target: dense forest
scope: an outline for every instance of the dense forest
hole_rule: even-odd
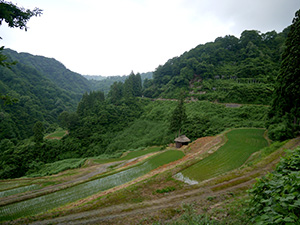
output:
[[[148,97],[158,97],[171,98],[178,97],[181,89],[189,92],[189,96],[200,100],[204,100],[224,102],[269,104],[271,99],[271,94],[274,88],[273,84],[279,70],[280,66],[281,55],[283,51],[286,38],[290,28],[286,28],[280,33],[273,31],[265,33],[261,33],[255,30],[247,30],[242,33],[240,38],[230,35],[223,37],[219,37],[213,42],[200,45],[178,57],[175,57],[167,61],[164,65],[160,65],[154,72],[153,79],[145,82],[145,86],[144,95]]]
[[[9,68],[4,67],[0,67],[1,78],[0,79],[0,92],[17,99],[17,103],[9,105],[0,104],[1,118],[1,139],[7,138],[10,139],[21,139],[28,138],[33,135],[32,128],[35,122],[39,121],[43,122],[46,128],[50,127],[56,123],[59,114],[64,111],[74,111],[83,93],[89,90],[87,83],[84,83],[84,79],[79,75],[66,70],[64,66],[55,60],[47,59],[43,57],[35,57],[34,59],[28,54],[19,54],[11,50],[4,51],[10,61],[17,61],[19,62]],[[66,77],[61,74],[65,72]]]
[[[103,76],[98,76],[92,75],[94,76],[88,75],[83,75],[85,78],[89,80],[91,87],[92,90],[99,90],[103,92],[104,92],[105,95],[107,95],[110,89],[111,85],[116,82],[120,82],[124,83],[127,78],[130,75],[116,76],[105,77]],[[153,73],[154,72],[149,72],[145,73],[140,73],[141,78],[143,83],[145,79],[152,79]]]
[[[255,30],[244,31],[239,38],[232,36],[219,37],[213,42],[200,45],[178,57],[173,58],[161,65],[152,73],[132,74],[123,77],[119,76],[97,80],[92,77],[86,78],[69,70],[57,60],[39,56],[33,56],[27,53],[18,53],[9,49],[4,51],[8,62],[17,61],[11,68],[0,66],[0,93],[15,100],[13,104],[0,103],[1,137],[0,147],[1,151],[0,178],[9,178],[29,175],[39,170],[44,164],[63,159],[96,156],[100,155],[109,157],[118,156],[125,150],[155,145],[165,145],[171,143],[180,131],[193,140],[204,136],[215,135],[229,128],[238,127],[270,127],[273,140],[288,138],[295,134],[296,127],[289,128],[290,135],[277,135],[288,129],[281,120],[281,127],[276,125],[279,117],[283,115],[274,113],[273,92],[278,89],[278,81],[277,77],[280,73],[282,56],[288,47],[289,34],[293,32],[293,25],[278,33],[273,31],[263,34]],[[68,134],[60,140],[45,140],[43,136],[59,127],[68,130]],[[294,125],[298,123],[297,117],[298,109],[296,105],[292,110],[294,117]],[[171,101],[166,99],[175,99],[180,97],[181,101]],[[181,116],[177,115],[180,110]]]

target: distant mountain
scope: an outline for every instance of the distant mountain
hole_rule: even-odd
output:
[[[69,70],[61,63],[55,59],[42,56],[38,56],[32,55],[28,53],[18,53],[10,49],[5,49],[3,53],[7,55],[13,60],[15,60],[22,64],[32,67],[38,71],[54,83],[59,87],[72,92],[77,95],[77,100],[80,100],[82,94],[90,90],[90,84],[87,79],[86,79],[81,75],[77,73],[73,72]]]
[[[84,77],[89,80],[103,80],[107,78],[107,77],[99,75],[81,75]]]
[[[114,82],[120,82],[124,83],[125,81],[129,76],[130,75],[116,76],[107,76],[109,77],[100,76],[82,75],[87,79],[88,79],[91,85],[91,88],[94,90],[99,90],[105,93],[106,95],[109,91],[111,86]],[[147,79],[152,79],[153,75],[153,72],[146,72],[148,73],[143,73],[139,74],[141,75],[142,82],[144,82],[146,78]]]
[[[67,69],[59,62],[55,60],[40,56],[36,56],[26,53],[18,53],[7,48],[4,52],[8,57],[10,61],[17,61],[16,65],[11,66],[11,69],[0,67],[0,93],[5,94],[18,99],[18,102],[12,105],[3,105],[3,102],[0,102],[0,139],[11,138],[23,139],[32,136],[32,128],[37,121],[43,122],[46,129],[50,129],[57,123],[58,115],[64,111],[75,111],[78,103],[81,98],[83,93],[90,90],[89,82],[85,78],[78,74],[72,72]]]

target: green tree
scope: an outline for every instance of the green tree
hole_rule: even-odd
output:
[[[285,118],[287,125],[291,127],[292,126],[294,130],[299,130],[299,126],[296,125],[300,123],[300,66],[299,68],[300,62],[300,10],[298,10],[295,15],[295,17],[291,26],[290,31],[286,40],[286,47],[282,55],[282,61],[278,77],[277,77],[272,105],[271,110],[269,115],[272,120],[279,121],[283,119],[281,118]]]
[[[38,123],[37,121],[33,127],[34,137],[35,142],[39,143],[43,142],[44,132],[44,126],[42,122],[38,121]]]
[[[0,0],[0,24],[1,26],[3,21],[7,23],[9,27],[14,28],[16,28],[25,29],[26,32],[28,28],[27,23],[32,16],[39,16],[42,14],[42,10],[38,8],[36,8],[32,10],[21,8],[13,4],[13,3]],[[8,63],[3,61],[7,59],[8,58],[1,53],[3,49],[1,46],[0,50],[0,65],[2,66],[6,66],[11,65]]]
[[[26,25],[29,20],[32,16],[39,16],[42,14],[42,10],[38,8],[36,8],[32,10],[21,8],[17,6],[10,2],[7,2],[3,0],[0,0],[0,24],[1,26],[3,21],[7,23],[9,27],[13,28],[17,27],[18,28],[27,30],[28,27]],[[4,50],[4,46],[0,47],[0,66],[9,67],[14,64],[17,62],[6,62],[7,58],[2,52]],[[0,99],[4,101],[4,104],[11,104],[17,101],[18,100],[14,99],[7,95],[2,95],[0,92]],[[2,39],[1,36],[0,39]]]
[[[117,81],[115,82],[111,85],[110,90],[108,94],[108,99],[109,97],[110,102],[116,104],[120,102],[120,101],[123,97],[123,83],[121,81],[117,82]]]
[[[181,94],[181,96],[176,107],[173,112],[172,115],[170,122],[170,126],[169,128],[171,132],[178,132],[179,136],[180,135],[181,129],[183,125],[187,118],[186,112],[184,104],[184,94]]]

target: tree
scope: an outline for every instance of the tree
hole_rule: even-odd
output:
[[[289,126],[293,126],[293,129],[299,130],[296,125],[300,123],[300,66],[299,68],[300,62],[300,10],[298,10],[295,15],[295,17],[291,26],[290,31],[286,40],[286,47],[282,55],[282,61],[278,77],[277,78],[275,86],[274,96],[270,113],[269,114],[270,119],[277,120],[277,121],[283,118],[288,121],[283,121]]]
[[[38,121],[39,122],[36,122],[33,128],[34,135],[34,139],[36,143],[40,143],[43,142],[44,132],[44,126],[42,122]]]
[[[119,82],[116,81],[111,85],[110,90],[108,94],[108,98],[109,98],[111,103],[116,104],[120,102],[120,101],[123,97],[123,84],[120,80]]]
[[[16,28],[25,29],[26,32],[28,28],[27,23],[32,16],[39,16],[42,14],[42,10],[38,8],[36,8],[32,10],[21,8],[13,4],[13,3],[0,0],[0,24],[1,26],[3,21],[7,23],[9,27],[14,28]],[[3,61],[7,59],[1,52],[4,49],[1,46],[0,51],[0,65],[3,66],[9,66],[10,64],[6,62]]]
[[[25,29],[26,32],[28,28],[26,24],[32,16],[39,16],[42,14],[42,10],[38,8],[36,8],[32,10],[21,8],[17,6],[10,2],[7,2],[3,0],[0,0],[0,25],[1,27],[3,21],[7,23],[9,27],[14,28],[16,27],[21,29]],[[8,59],[7,58],[2,52],[5,46],[1,46],[3,47],[0,47],[0,66],[9,67],[14,64],[17,62],[6,62],[4,61]],[[11,104],[17,101],[15,100],[17,99],[13,99],[6,95],[2,95],[0,92],[0,99],[4,101],[4,104]],[[0,39],[2,39],[1,36]]]
[[[178,130],[179,136],[182,127],[187,118],[187,117],[184,104],[184,94],[182,93],[177,105],[172,114],[172,116],[170,122],[170,126],[169,128],[171,132],[177,132]]]

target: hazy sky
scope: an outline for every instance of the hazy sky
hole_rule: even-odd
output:
[[[8,28],[4,22],[0,28],[0,36],[4,39],[0,41],[0,45],[21,52],[26,52],[36,55],[41,55],[59,60],[70,70],[86,75],[128,75],[133,69],[134,73],[153,71],[160,65],[164,64],[168,59],[178,56],[200,44],[213,41],[218,37],[230,34],[239,38],[242,31],[251,29],[258,30],[264,33],[273,30],[280,32],[292,23],[295,13],[300,7],[300,0],[10,0],[16,5],[31,9],[37,7],[43,10],[43,16],[32,18],[27,24],[29,28],[27,32],[23,30]]]

